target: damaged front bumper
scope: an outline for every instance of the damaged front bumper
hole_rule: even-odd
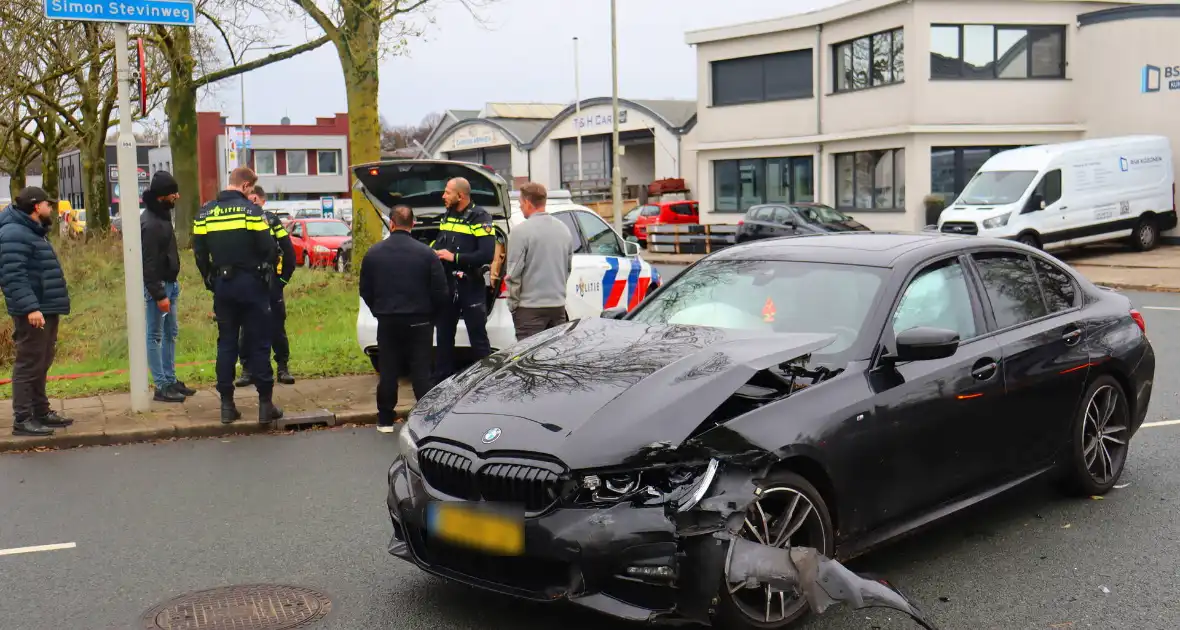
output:
[[[673,505],[641,505],[631,501],[607,507],[559,507],[525,519],[524,556],[495,556],[441,543],[426,533],[427,507],[431,502],[454,500],[434,491],[399,459],[390,470],[387,504],[394,529],[388,552],[440,577],[503,594],[536,601],[566,601],[615,617],[632,621],[674,624],[688,622],[709,624],[717,608],[723,575],[732,583],[756,581],[805,596],[816,613],[835,603],[846,600],[857,607],[888,606],[912,616],[931,629],[905,597],[883,583],[864,580],[813,550],[782,550],[737,538],[745,511],[759,496],[750,471],[740,467],[718,469],[708,491],[692,509],[680,511]],[[843,590],[826,590],[815,586],[816,580],[836,580]]]

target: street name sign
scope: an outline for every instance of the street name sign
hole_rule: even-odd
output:
[[[195,1],[191,0],[45,0],[45,14],[46,18],[76,21],[92,21],[177,26],[194,26],[196,19]]]

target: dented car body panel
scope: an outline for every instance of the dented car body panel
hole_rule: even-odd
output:
[[[999,321],[977,254],[1060,264],[1019,244],[933,235],[848,234],[760,242],[728,248],[701,261],[655,292],[623,319],[581,319],[522,340],[443,382],[418,401],[398,436],[400,453],[389,470],[390,553],[442,577],[536,601],[568,601],[615,617],[649,622],[715,622],[724,580],[788,588],[817,612],[836,602],[894,607],[929,628],[934,624],[892,586],[855,577],[836,563],[1051,470],[1063,463],[1071,424],[1087,385],[1100,374],[1115,374],[1127,391],[1132,435],[1145,416],[1155,369],[1154,351],[1123,297],[1099,289],[1078,275],[1059,269],[1075,292],[1073,303],[1014,327]],[[820,549],[749,542],[747,516],[785,471],[805,478],[830,514],[832,531]],[[963,330],[946,353],[899,361],[898,322],[910,290],[931,273],[950,268],[944,277],[962,284],[960,308],[943,319]],[[473,551],[431,538],[437,505],[517,505],[523,542],[512,555]],[[750,277],[751,300],[719,299],[694,313],[752,323],[731,327],[661,322],[651,314],[677,300],[678,285],[689,281],[728,287]],[[809,327],[796,325],[812,306],[785,291],[818,270],[827,273],[814,286],[835,287],[831,279],[857,268],[863,285],[830,298]],[[815,588],[824,576],[843,585],[838,592]],[[1015,440],[984,439],[1001,424]],[[937,308],[911,308],[910,318]]]

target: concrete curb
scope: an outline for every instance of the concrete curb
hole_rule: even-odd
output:
[[[220,420],[128,428],[124,427],[105,430],[101,433],[61,434],[43,438],[23,437],[7,435],[0,438],[0,453],[15,452],[46,448],[56,450],[93,446],[107,446],[157,441],[178,438],[203,438],[287,432],[314,426],[338,427],[344,425],[372,425],[377,423],[377,411],[346,411],[335,413],[325,409],[306,412],[294,412],[286,416],[274,425],[265,427],[252,420],[243,419],[228,425],[221,424]],[[395,410],[401,416],[407,415],[412,407],[402,406]]]
[[[1096,285],[1107,287],[1118,290],[1146,292],[1175,293],[1180,293],[1180,287],[1165,286],[1159,285],[1143,285],[1127,283],[1101,282],[1095,282]]]

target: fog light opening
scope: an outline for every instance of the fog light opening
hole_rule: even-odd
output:
[[[626,575],[633,577],[648,578],[671,578],[675,577],[675,572],[673,568],[669,566],[631,566],[626,568]]]

